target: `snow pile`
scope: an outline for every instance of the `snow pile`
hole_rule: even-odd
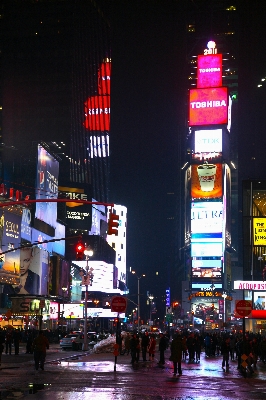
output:
[[[102,340],[95,345],[94,344],[93,351],[95,353],[113,353],[114,351],[114,346],[116,343],[116,335],[112,335],[107,338]],[[126,332],[121,332],[122,337],[126,336]],[[122,347],[123,349],[124,347],[124,342],[123,340]]]
[[[114,346],[116,342],[116,336],[110,336],[106,339],[104,339],[102,340],[94,346],[93,351],[95,353],[112,353],[114,350]]]

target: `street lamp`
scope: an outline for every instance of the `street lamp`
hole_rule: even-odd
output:
[[[92,273],[93,269],[91,267],[89,271],[89,263],[88,265],[89,257],[93,256],[93,252],[89,247],[85,247],[84,253],[86,261],[86,271],[85,275],[83,270],[82,283],[83,285],[85,282],[85,305],[84,324],[84,341],[83,350],[86,351],[88,350],[88,346],[87,329],[87,312],[88,292],[88,280],[90,280],[90,285],[92,285],[92,281],[93,275]]]
[[[223,306],[224,310],[223,316],[224,330],[225,330],[226,313],[226,309],[225,307],[226,303],[225,301],[227,297],[227,294],[224,292],[222,295],[224,302]]]
[[[149,298],[150,308],[150,322],[152,319],[152,302],[154,298],[154,296],[150,294],[148,297]]]
[[[136,275],[136,271],[131,271],[133,275],[134,274],[135,274],[138,280],[138,333],[140,330],[140,279],[143,277],[145,277],[145,274],[143,274],[139,276]]]

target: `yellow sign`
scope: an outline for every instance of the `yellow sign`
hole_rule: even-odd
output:
[[[256,247],[256,245],[261,246],[266,246],[266,218],[253,218],[253,243]]]

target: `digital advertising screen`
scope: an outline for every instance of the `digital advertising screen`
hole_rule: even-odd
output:
[[[109,131],[110,127],[110,96],[104,96],[98,95],[100,96],[93,96],[88,98],[84,105],[85,116],[84,127],[92,131]]]
[[[253,242],[254,246],[266,246],[266,218],[253,218]]]
[[[202,126],[227,124],[228,120],[228,91],[227,87],[221,87],[217,88],[195,89],[190,89],[189,100],[189,126]]]
[[[98,136],[100,135],[93,135],[95,136],[90,136],[90,157],[93,158],[105,158],[109,156],[109,135],[104,135]]]
[[[22,210],[21,229],[21,238],[31,242],[31,213],[30,209],[26,208],[23,208]]]
[[[222,238],[223,224],[223,202],[191,202],[191,239]]]
[[[90,185],[86,185],[86,188],[72,187],[67,187],[59,186],[59,194],[60,198],[64,198],[69,199],[69,202],[65,203],[64,215],[65,221],[70,229],[90,230],[91,226],[91,219],[92,205],[84,203],[85,204],[74,202],[77,200],[91,201],[91,195],[89,192],[91,189]]]
[[[222,261],[220,260],[200,260],[196,259],[198,260],[192,260],[192,282],[193,280],[204,279],[211,279],[217,281],[217,280],[221,280],[222,276]]]
[[[12,213],[7,211],[0,210],[0,234],[1,252],[3,252],[14,249],[18,248],[20,246],[21,240],[20,234],[21,230],[21,216]],[[10,284],[17,283],[19,280],[20,253],[18,249],[17,250],[11,251],[2,255],[0,259],[0,282]]]
[[[199,159],[203,160],[205,159],[215,158],[222,153],[223,148],[222,147],[222,129],[212,129],[208,130],[195,130],[195,138],[194,153],[196,153],[193,158],[195,158],[197,153]]]
[[[266,291],[264,292],[254,292],[253,295],[253,309],[258,310],[266,310]]]
[[[58,199],[58,184],[59,166],[59,162],[52,156],[42,146],[38,145],[38,159],[37,168],[36,191],[36,199]],[[36,203],[35,217],[40,220],[45,222],[53,227],[55,227],[57,216],[57,202],[43,202],[41,203]]]
[[[211,242],[207,241],[205,242],[195,242],[191,243],[191,257],[222,257],[223,253],[223,243],[221,242]]]
[[[208,55],[199,55],[197,59],[197,88],[201,88],[218,87],[222,86],[222,54],[212,54]]]
[[[223,178],[222,169],[222,164],[210,164],[206,162],[202,164],[196,164],[191,166],[191,197],[194,199],[208,199],[221,198],[223,193],[222,182],[222,176]]]

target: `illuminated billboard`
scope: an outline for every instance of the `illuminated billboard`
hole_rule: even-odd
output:
[[[56,159],[47,152],[48,151],[38,144],[38,161],[37,168],[36,191],[36,199],[57,199],[58,195],[58,185],[59,163]],[[49,202],[36,203],[35,217],[40,220],[54,227],[55,227],[56,223],[57,215],[57,202]]]
[[[109,135],[105,135],[97,136],[93,135],[95,136],[90,136],[90,157],[93,158],[104,158],[109,156]]]
[[[222,86],[222,54],[212,54],[208,55],[199,55],[197,61],[197,88],[201,88],[218,87]]]
[[[194,239],[221,238],[223,229],[223,202],[191,202],[191,238]]]
[[[212,129],[210,130],[196,130],[195,133],[195,140],[194,151],[195,153],[199,153],[201,160],[204,160],[204,158],[215,158],[216,156],[217,155],[212,153],[216,153],[221,154],[222,150],[222,129]]]
[[[220,240],[220,242],[211,242],[207,241],[203,242],[195,242],[191,243],[191,257],[221,257],[223,254],[223,244]]]
[[[222,263],[221,259],[215,260],[209,260],[195,259],[197,260],[192,260],[192,279],[193,281],[201,279],[203,280],[206,279],[215,279],[215,281],[220,280],[221,280],[222,276]]]
[[[191,197],[194,199],[207,199],[222,198],[222,164],[211,164],[204,162],[203,164],[191,166]]]
[[[253,242],[254,246],[266,246],[266,218],[253,218]]]
[[[88,98],[86,102],[84,103],[85,115],[84,127],[92,131],[109,131],[110,127],[110,96],[93,96]]]
[[[227,87],[221,87],[217,88],[195,89],[190,89],[189,102],[189,126],[200,126],[205,125],[205,126],[221,124],[228,124],[228,91]]]

